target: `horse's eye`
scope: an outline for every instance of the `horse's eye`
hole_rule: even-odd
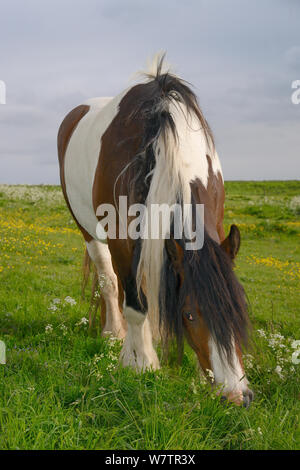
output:
[[[194,321],[194,318],[191,312],[185,312],[184,314],[186,318],[190,321]]]

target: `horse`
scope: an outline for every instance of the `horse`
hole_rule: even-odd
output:
[[[58,152],[62,190],[68,207],[85,240],[88,253],[96,268],[101,289],[102,335],[110,334],[123,341],[119,362],[140,372],[159,369],[160,362],[153,343],[153,339],[161,339],[164,345],[175,339],[181,352],[185,338],[196,354],[201,371],[223,399],[248,407],[253,397],[243,366],[242,351],[247,345],[249,326],[248,310],[245,292],[234,272],[234,261],[240,246],[240,232],[236,225],[232,225],[226,238],[223,225],[225,192],[222,171],[212,132],[202,112],[191,86],[167,67],[163,54],[155,58],[149,70],[144,73],[144,79],[112,98],[92,98],[76,107],[64,119],[58,131]],[[125,196],[132,205],[142,205],[149,209],[156,204],[191,206],[204,205],[203,244],[199,249],[187,249],[187,238],[174,236],[174,217],[159,238],[145,237],[130,237],[128,231],[120,237],[120,229],[125,225],[117,202]],[[114,208],[116,216],[116,234],[112,237],[103,211],[98,212],[99,207]],[[195,226],[195,211],[191,210],[188,215]],[[133,221],[128,211],[126,224]]]

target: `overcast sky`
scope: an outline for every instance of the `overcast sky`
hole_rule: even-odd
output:
[[[0,183],[59,183],[56,147],[56,135],[60,123],[69,110],[92,96],[113,96],[127,87],[134,72],[143,68],[149,56],[162,49],[167,51],[167,58],[179,75],[193,84],[203,111],[213,130],[225,179],[299,179],[300,135],[300,105],[291,104],[292,82],[300,78],[300,1],[295,0],[46,0],[0,0],[0,80],[5,81],[7,89],[6,104],[0,104]]]

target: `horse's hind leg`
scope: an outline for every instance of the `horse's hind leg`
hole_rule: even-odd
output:
[[[113,269],[110,251],[107,245],[95,240],[86,242],[88,252],[96,267],[99,281],[100,293],[102,300],[101,304],[105,303],[105,311],[101,312],[102,317],[105,317],[105,324],[101,335],[106,335],[110,334],[115,337],[121,339],[125,337],[126,331],[126,323],[120,310],[119,301],[119,296],[118,279]]]

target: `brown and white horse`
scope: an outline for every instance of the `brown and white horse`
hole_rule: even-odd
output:
[[[226,239],[223,227],[224,203],[224,186],[221,168],[210,129],[199,107],[196,97],[186,82],[164,69],[163,57],[159,57],[144,82],[127,89],[114,98],[94,98],[72,110],[61,124],[58,135],[58,150],[62,189],[68,206],[84,237],[89,255],[96,266],[101,287],[102,311],[105,321],[103,332],[124,339],[120,358],[123,364],[139,371],[159,368],[159,360],[153,346],[152,333],[159,331],[163,339],[174,338],[182,346],[184,335],[196,354],[203,372],[208,376],[214,375],[214,383],[222,388],[222,395],[231,401],[248,406],[253,397],[244,372],[241,351],[247,337],[248,316],[244,292],[233,271],[233,260],[239,250],[240,236],[237,226],[232,226]],[[144,204],[147,208],[155,204],[204,204],[204,244],[200,250],[186,250],[186,240],[172,237],[172,223],[160,239],[110,236],[104,223],[99,231],[99,223],[104,218],[96,215],[99,205],[110,204],[119,212],[117,202],[120,196],[127,196],[131,204]],[[117,215],[117,232],[124,221]]]

